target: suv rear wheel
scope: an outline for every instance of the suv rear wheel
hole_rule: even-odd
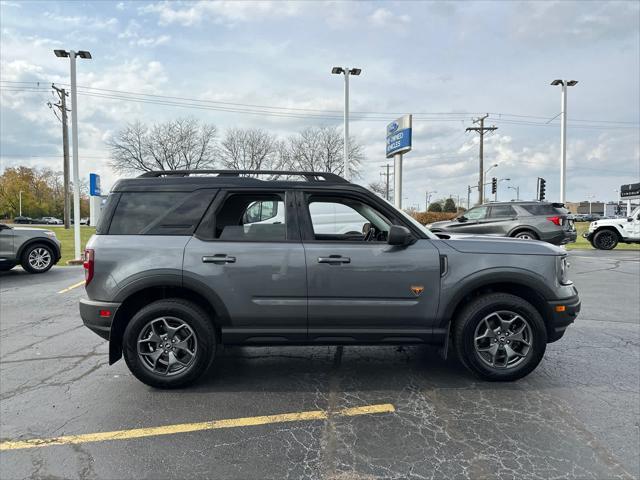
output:
[[[157,388],[178,388],[194,382],[208,369],[214,359],[216,343],[215,331],[212,323],[205,312],[193,303],[180,299],[168,299],[154,302],[140,310],[131,320],[125,330],[123,340],[125,360],[130,370],[140,381]]]
[[[54,254],[51,248],[44,244],[38,243],[27,247],[24,251],[21,258],[21,265],[26,272],[33,273],[43,273],[49,270],[54,265]]]
[[[614,231],[608,229],[604,229],[596,232],[593,238],[592,244],[595,248],[603,250],[611,250],[615,248],[618,244],[619,238],[618,234]]]
[[[495,293],[482,296],[474,300],[463,310],[455,321],[453,334],[455,348],[458,356],[464,365],[482,379],[493,381],[510,381],[522,378],[534,370],[541,360],[546,349],[547,337],[546,330],[542,317],[532,305],[523,299],[514,295],[502,293]]]
[[[519,232],[514,235],[514,238],[524,239],[531,240],[538,240],[538,236],[532,231],[528,230],[524,230]]]

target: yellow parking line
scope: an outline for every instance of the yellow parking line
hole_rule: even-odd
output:
[[[64,289],[58,292],[60,294],[65,293],[76,288],[84,285],[85,283],[84,279],[83,281],[79,282]]]
[[[137,438],[228,428],[243,427],[291,422],[319,420],[327,419],[330,415],[340,417],[351,417],[365,415],[395,412],[395,407],[391,404],[377,404],[343,409],[332,413],[322,410],[251,417],[218,420],[196,423],[180,424],[106,432],[64,436],[46,439],[31,439],[19,441],[7,441],[0,443],[0,451],[23,449],[60,445],[66,445],[118,440],[125,440]]]

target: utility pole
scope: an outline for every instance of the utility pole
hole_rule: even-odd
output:
[[[63,173],[64,195],[64,228],[69,230],[70,226],[70,207],[71,209],[69,191],[69,155],[68,132],[66,98],[68,95],[64,89],[61,89],[52,84],[52,88],[56,91],[60,99],[60,103],[55,105],[61,112],[62,131],[63,139]]]
[[[561,118],[561,145],[560,158],[561,162],[560,171],[560,203],[566,203],[566,139],[567,117],[566,113],[567,107],[567,87],[576,85],[579,81],[573,80],[568,81],[560,79],[556,79],[550,84],[554,86],[561,86],[561,110],[560,114]]]
[[[470,127],[466,128],[466,131],[474,131],[480,133],[479,156],[479,174],[478,189],[479,193],[478,198],[478,203],[481,205],[484,201],[484,191],[483,184],[484,186],[483,153],[483,141],[485,132],[497,130],[497,127],[493,126],[489,127],[484,127],[484,120],[490,115],[486,114],[485,115],[474,120],[473,121],[474,124],[479,123],[480,127]]]
[[[22,216],[22,195],[23,191],[21,189],[19,192],[19,216]]]
[[[344,143],[343,176],[346,180],[350,180],[349,161],[349,77],[352,75],[359,76],[362,70],[360,68],[338,67],[333,67],[331,74],[344,74]]]
[[[386,172],[384,172],[380,173],[380,175],[385,177],[385,198],[388,202],[390,199],[390,176],[394,174],[390,170],[391,166],[388,162],[386,165],[381,165],[381,167],[386,168]]]

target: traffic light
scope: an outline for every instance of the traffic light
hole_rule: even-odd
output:
[[[498,193],[497,192],[497,179],[496,177],[492,177],[492,183],[491,181],[492,188],[491,186],[492,190],[491,193],[494,194]]]
[[[538,188],[538,198],[541,202],[545,200],[546,192],[546,180],[543,178],[539,177],[538,180],[539,183]]]

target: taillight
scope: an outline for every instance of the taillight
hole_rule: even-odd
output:
[[[551,216],[553,217],[549,217],[545,218],[549,221],[550,221],[556,225],[560,226],[561,224],[561,217],[557,216]]]
[[[85,249],[84,256],[84,260],[83,265],[85,273],[85,286],[90,283],[94,275],[94,249]]]

